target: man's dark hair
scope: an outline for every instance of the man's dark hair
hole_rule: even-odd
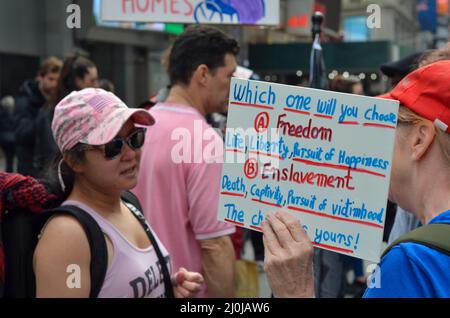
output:
[[[185,30],[185,32],[179,36],[173,45],[170,53],[168,69],[171,83],[172,85],[179,84],[188,85],[195,70],[199,65],[204,64],[212,71],[221,66],[225,66],[225,55],[229,53],[236,56],[239,52],[240,48],[238,42],[220,30],[212,27],[202,26],[191,26]]]

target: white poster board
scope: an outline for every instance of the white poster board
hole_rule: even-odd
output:
[[[220,24],[273,25],[278,25],[280,20],[280,7],[279,0],[101,0],[101,20],[106,21],[145,22],[191,23]]]
[[[314,89],[232,78],[230,90],[230,98],[219,206],[218,219],[261,232],[260,224],[267,213],[282,208],[292,213],[303,225],[314,246],[375,262],[379,261],[386,209],[395,131],[397,122],[398,102],[381,99]]]

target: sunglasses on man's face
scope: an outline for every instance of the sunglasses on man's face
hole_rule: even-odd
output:
[[[110,160],[114,159],[121,154],[122,151],[125,144],[126,143],[131,149],[136,150],[142,147],[144,143],[145,139],[146,129],[144,128],[139,128],[133,132],[127,137],[117,137],[113,139],[109,142],[103,145],[99,146],[92,146],[93,148],[102,149],[106,160]]]

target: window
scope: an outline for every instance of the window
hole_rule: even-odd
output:
[[[345,40],[346,42],[367,41],[370,39],[369,29],[367,28],[366,21],[367,18],[364,16],[349,16],[344,18],[344,28]]]

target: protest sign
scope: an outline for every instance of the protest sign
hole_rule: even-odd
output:
[[[278,25],[280,20],[279,16],[280,8],[279,0],[172,0],[108,0],[101,3],[101,20],[106,21],[149,22],[190,23],[225,24],[270,25]]]
[[[292,213],[303,225],[314,246],[376,262],[379,260],[385,218],[393,148],[398,109],[398,102],[394,101],[328,91],[232,78],[230,96],[218,219],[261,232],[261,222],[267,213],[282,208]]]

